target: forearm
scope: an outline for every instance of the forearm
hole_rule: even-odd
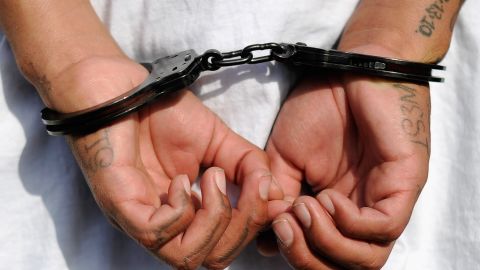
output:
[[[0,23],[12,47],[19,67],[30,82],[35,85],[45,103],[50,103],[50,97],[56,93],[45,93],[50,90],[55,91],[62,91],[58,89],[49,89],[46,85],[60,73],[71,65],[93,56],[109,56],[122,55],[121,51],[95,13],[88,0],[70,0],[66,1],[45,0],[41,1],[29,0],[0,0]]]
[[[406,0],[402,1],[386,0],[362,0],[359,4],[346,26],[339,47],[342,50],[356,49],[365,46],[378,46],[394,55],[389,56],[401,57],[405,59],[424,62],[437,62],[442,59],[448,50],[455,21],[463,0]]]

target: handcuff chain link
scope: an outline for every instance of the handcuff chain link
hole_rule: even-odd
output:
[[[241,50],[234,51],[222,53],[217,50],[208,50],[201,56],[202,60],[202,66],[204,70],[217,70],[222,67],[231,66],[241,65],[246,64],[256,64],[264,62],[268,62],[273,60],[272,52],[280,54],[285,53],[286,49],[281,45],[277,43],[265,43],[263,44],[256,44],[250,45]],[[269,53],[262,56],[254,57],[253,54],[254,51],[265,51],[265,49]]]

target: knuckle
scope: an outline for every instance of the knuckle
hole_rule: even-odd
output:
[[[348,236],[354,236],[358,234],[357,227],[358,222],[344,222],[341,229],[342,233],[343,233]]]
[[[153,233],[144,233],[134,238],[139,242],[139,243],[147,249],[153,251],[155,251],[159,249],[166,241],[164,237],[160,237]]]
[[[265,228],[268,222],[268,215],[267,217],[266,213],[258,213],[257,211],[253,211],[255,212],[251,215],[250,222],[250,224],[255,228],[259,230]]]
[[[385,232],[383,236],[384,239],[382,239],[380,240],[387,241],[393,241],[399,238],[401,234],[403,231],[403,226],[392,221],[390,221],[386,224],[385,229],[386,227]]]
[[[249,221],[253,227],[259,230],[265,228],[267,225],[269,221],[268,216],[267,207],[259,206],[261,207],[255,207],[250,214],[249,219]]]
[[[176,236],[187,227],[191,220],[193,220],[195,214],[193,207],[186,206],[179,209],[172,217],[168,218],[175,221],[167,225],[161,225],[157,228],[148,229],[142,228],[143,229],[137,228],[140,233],[137,233],[134,238],[143,246],[149,250],[156,252],[166,243]]]

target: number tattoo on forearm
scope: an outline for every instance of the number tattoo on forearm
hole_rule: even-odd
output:
[[[436,22],[442,20],[444,12],[445,12],[444,5],[450,1],[448,0],[436,0],[425,9],[426,14],[421,18],[419,26],[415,32],[419,33],[425,37],[429,37],[434,33],[435,27]]]
[[[445,9],[446,5],[452,2],[449,0],[436,0],[428,6],[425,10],[425,15],[420,19],[419,24],[415,32],[420,34],[425,37],[431,37],[435,31],[437,23],[444,18]],[[454,14],[452,16],[450,23],[450,30],[453,31],[453,25],[454,25],[460,9],[463,4],[465,0],[460,0],[458,7]]]

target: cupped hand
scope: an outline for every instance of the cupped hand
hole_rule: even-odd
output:
[[[213,113],[200,102],[191,92],[185,90],[169,96],[94,133],[84,136],[70,136],[68,140],[96,200],[110,221],[158,257],[178,268],[187,269],[195,268],[202,264],[211,268],[222,268],[229,264],[240,251],[267,222],[267,203],[270,189],[270,196],[282,196],[281,191],[270,186],[271,178],[268,161],[265,153],[232,131]],[[142,82],[147,75],[147,71],[141,66],[123,57],[97,57],[84,60],[71,66],[50,82],[50,87],[60,94],[51,97],[51,106],[60,111],[69,112],[86,108],[120,95]],[[232,209],[225,191],[225,178],[242,187],[237,207]],[[205,171],[201,180],[202,200],[191,195],[190,185],[197,177],[201,168],[215,166]]]
[[[385,262],[396,240],[404,229],[411,215],[415,203],[427,177],[428,170],[430,133],[429,128],[430,102],[428,86],[402,82],[397,82],[350,74],[328,73],[321,71],[321,75],[312,72],[303,78],[281,109],[266,149],[272,163],[272,171],[288,197],[295,198],[291,207],[281,203],[272,203],[269,209],[271,215],[276,217],[272,225],[279,241],[279,248],[292,266],[301,269],[326,269],[338,267],[357,268],[380,268]],[[300,196],[302,184],[308,186],[314,196]]]

